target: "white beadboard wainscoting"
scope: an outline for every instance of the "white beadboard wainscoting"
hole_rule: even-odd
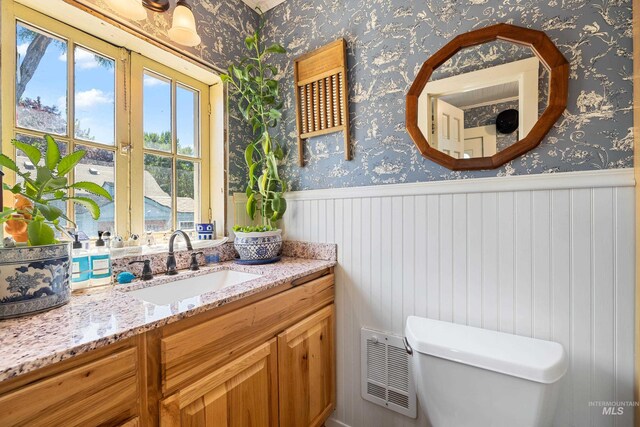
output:
[[[632,408],[625,408],[623,416],[603,416],[601,407],[589,407],[589,401],[631,401],[633,397],[634,319],[634,182],[632,170],[597,171],[357,188],[307,191],[288,193],[289,207],[284,219],[286,239],[338,243],[339,262],[337,273],[337,408],[329,424],[356,427],[427,426],[424,416],[415,421],[370,403],[360,398],[360,328],[365,326],[402,335],[407,316],[416,315],[560,342],[569,354],[570,366],[564,382],[554,425],[582,427],[632,426]]]

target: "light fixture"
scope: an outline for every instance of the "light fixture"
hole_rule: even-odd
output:
[[[147,12],[143,5],[142,0],[111,0],[109,3],[110,7],[117,13],[130,19],[137,21],[139,21],[147,18]]]
[[[170,5],[168,0],[142,0],[143,5],[148,9],[154,12],[165,12],[169,9]]]
[[[186,0],[178,0],[173,15],[172,27],[168,31],[169,38],[176,43],[186,46],[192,47],[201,43],[201,39],[196,30],[195,19],[191,7]],[[110,0],[110,7],[119,14],[123,16],[136,21],[140,21],[148,18],[146,9],[159,13],[166,12],[170,7],[169,0]]]
[[[169,29],[168,34],[171,40],[179,44],[192,47],[200,44],[201,39],[196,30],[194,15],[189,4],[184,0],[178,0],[173,15],[172,27]]]

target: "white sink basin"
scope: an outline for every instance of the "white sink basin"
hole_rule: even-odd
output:
[[[251,280],[261,277],[260,275],[253,274],[228,270],[222,270],[203,275],[193,277],[155,286],[130,291],[127,293],[137,299],[157,305],[166,305],[202,295],[202,294],[219,290],[223,288]]]

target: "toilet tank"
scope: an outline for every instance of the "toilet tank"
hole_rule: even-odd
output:
[[[563,347],[558,343],[441,321],[412,316],[407,319],[405,334],[408,344],[413,352],[413,360],[417,394],[422,408],[434,427],[501,426],[537,427],[551,425],[558,393],[558,382],[566,373],[568,362]]]

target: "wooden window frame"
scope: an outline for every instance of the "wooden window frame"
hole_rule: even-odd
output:
[[[58,141],[66,144],[68,152],[74,151],[77,145],[87,146],[114,152],[114,169],[123,171],[114,175],[115,196],[114,227],[119,230],[127,221],[128,192],[126,190],[129,165],[128,157],[121,154],[117,142],[127,138],[128,124],[124,91],[117,89],[124,86],[125,74],[124,70],[125,64],[122,58],[122,49],[16,3],[2,2],[2,40],[1,74],[2,88],[2,152],[15,160],[16,152],[10,141],[19,134],[31,137],[42,138],[47,132],[19,127],[16,121],[15,93],[16,89],[16,25],[19,23],[63,40],[67,41],[67,135],[51,135]],[[114,145],[108,145],[76,138],[74,132],[75,74],[74,65],[75,45],[114,60],[115,68],[115,114]],[[5,170],[5,182],[11,185],[15,183],[16,177],[12,171]],[[67,214],[73,221],[75,218],[73,203],[69,201],[67,205]],[[12,201],[14,196],[6,191],[4,200]],[[73,169],[68,176],[73,183],[75,172]]]
[[[211,221],[212,186],[222,180],[217,175],[212,177],[210,163],[219,158],[220,132],[216,132],[214,142],[212,127],[220,123],[211,116],[211,103],[215,102],[217,111],[221,93],[207,84],[169,67],[160,64],[142,55],[114,45],[14,1],[3,1],[1,6],[1,26],[2,54],[0,58],[0,77],[2,84],[1,116],[2,152],[15,159],[15,151],[10,141],[18,134],[40,138],[47,133],[18,127],[15,118],[16,23],[20,22],[67,41],[68,45],[68,69],[67,106],[68,136],[53,135],[57,141],[66,143],[69,151],[73,151],[77,144],[113,151],[115,156],[115,184],[116,189],[114,219],[116,232],[124,236],[144,233],[143,202],[144,193],[143,172],[142,103],[132,104],[132,100],[141,100],[142,78],[133,71],[139,64],[158,74],[175,79],[185,86],[200,92],[200,106],[199,119],[200,133],[198,158],[176,155],[180,159],[200,162],[199,212],[195,215],[194,221]],[[73,48],[75,44],[115,60],[116,67],[115,108],[115,136],[114,145],[101,144],[76,138],[73,131],[74,73]],[[14,185],[16,178],[15,173],[6,170],[4,180],[7,184]],[[173,218],[175,230],[177,217],[174,190]],[[13,201],[13,195],[4,190],[4,200]],[[74,219],[73,207],[69,201],[68,210],[70,218]],[[73,181],[73,170],[69,176]],[[174,85],[171,92],[175,93]]]
[[[132,145],[131,158],[132,164],[141,166],[132,168],[131,173],[132,188],[131,223],[134,230],[144,231],[144,154],[152,154],[172,159],[173,170],[172,183],[176,184],[176,160],[183,160],[192,161],[200,165],[199,175],[200,181],[196,186],[199,197],[199,212],[195,212],[194,222],[211,222],[210,197],[210,144],[205,142],[210,141],[209,115],[210,107],[209,86],[171,68],[136,53],[131,53],[131,86],[132,98],[141,101],[131,105],[131,136]],[[171,112],[172,152],[165,152],[144,147],[143,106],[144,75],[146,71],[171,81]],[[177,153],[176,134],[176,90],[179,85],[199,92],[199,111],[197,112],[199,121],[198,156],[181,155]],[[175,184],[172,190],[172,226],[170,230],[164,230],[159,233],[177,230],[177,191]]]

